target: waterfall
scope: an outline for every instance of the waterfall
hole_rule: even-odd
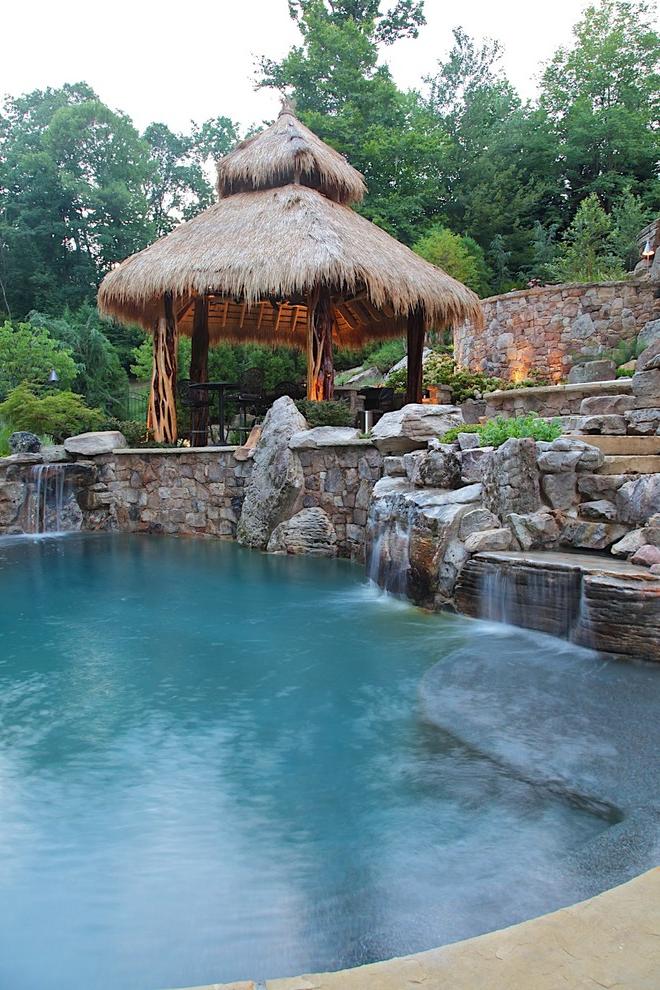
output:
[[[577,569],[563,570],[549,567],[488,563],[481,575],[479,591],[479,614],[481,618],[537,630],[566,639],[584,643],[584,633],[589,624],[581,574]]]
[[[29,489],[26,521],[27,532],[35,534],[58,534],[65,531],[65,464],[40,464],[32,467]]]
[[[411,515],[414,507],[406,505],[400,500],[383,499],[379,502],[373,502],[370,508],[367,526],[367,540],[366,569],[368,578],[380,587],[393,594],[406,595],[408,591],[408,581],[410,570],[410,544],[412,524]]]

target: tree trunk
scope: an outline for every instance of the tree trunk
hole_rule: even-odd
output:
[[[308,299],[307,374],[307,398],[315,401],[332,399],[334,394],[334,372],[332,342],[332,335],[334,320],[333,309],[330,291],[326,286],[319,286],[311,293]]]
[[[190,372],[191,383],[203,383],[208,381],[208,350],[209,346],[208,323],[208,303],[206,297],[197,297],[194,303],[194,308]],[[195,446],[206,446],[208,437],[209,415],[209,408],[207,404],[191,408],[191,443]],[[208,397],[208,392],[199,394],[200,401],[203,396]]]
[[[171,294],[167,292],[164,297],[163,315],[155,322],[153,330],[153,366],[147,425],[156,442],[177,442],[176,395],[177,359],[177,329]]]
[[[422,402],[423,376],[423,353],[425,338],[424,316],[422,310],[418,307],[408,315],[407,334],[407,391],[406,402],[411,403],[418,403]]]

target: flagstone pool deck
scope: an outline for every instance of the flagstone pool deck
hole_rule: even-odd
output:
[[[405,990],[585,990],[612,988],[618,990],[657,990],[660,985],[660,867],[649,871],[624,884],[577,904],[505,929],[413,955],[342,971],[268,980],[263,983],[248,981],[226,984],[212,984],[197,990]]]

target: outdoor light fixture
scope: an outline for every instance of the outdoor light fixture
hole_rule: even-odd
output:
[[[651,244],[648,238],[642,253],[642,256],[647,262],[649,265],[655,253],[655,251]]]
[[[48,384],[54,384],[59,381],[59,377],[55,369],[51,368],[48,378]]]

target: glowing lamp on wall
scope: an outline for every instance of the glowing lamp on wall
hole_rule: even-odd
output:
[[[647,239],[645,246],[642,252],[642,256],[645,261],[650,265],[651,261],[655,254],[655,250],[652,246],[649,239]]]

